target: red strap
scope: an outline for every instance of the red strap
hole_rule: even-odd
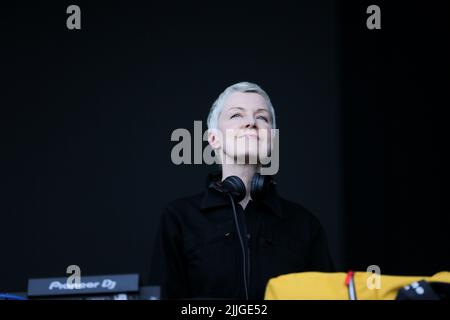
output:
[[[353,278],[354,272],[352,271],[348,271],[345,281],[345,285],[348,286],[349,286],[349,284],[352,278]]]

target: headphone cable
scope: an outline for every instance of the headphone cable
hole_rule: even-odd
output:
[[[235,223],[242,251],[243,261],[243,269],[244,285],[246,300],[249,300],[247,282],[247,256],[246,251],[242,237],[237,217],[237,214],[235,206],[233,197],[229,192],[228,195],[230,198],[233,210]]]

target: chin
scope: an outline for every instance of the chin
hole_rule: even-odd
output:
[[[255,165],[259,163],[258,158],[258,153],[256,152],[250,152],[246,153],[238,154],[233,158],[235,158],[237,163],[240,164],[249,164]]]

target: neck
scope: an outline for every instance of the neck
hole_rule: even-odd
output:
[[[245,186],[246,190],[246,195],[244,199],[240,203],[244,209],[248,203],[250,199],[250,193],[251,181],[253,177],[257,171],[257,165],[239,164],[222,164],[222,181],[229,176],[236,176],[240,178],[243,182]]]

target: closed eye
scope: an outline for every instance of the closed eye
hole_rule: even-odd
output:
[[[257,118],[263,119],[265,122],[268,122],[268,118],[264,116],[258,116]]]
[[[236,117],[240,117],[242,115],[238,113],[235,114],[234,114],[229,118],[231,119]]]

